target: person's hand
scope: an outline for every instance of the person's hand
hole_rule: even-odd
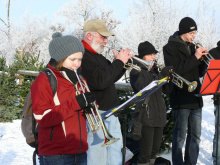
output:
[[[84,94],[80,94],[76,96],[76,99],[79,105],[82,109],[86,107],[92,107],[92,103],[96,100],[95,99],[94,95],[90,92],[85,92]]]
[[[85,107],[84,109],[83,107],[83,112],[86,114],[92,114],[91,107]]]
[[[208,54],[207,49],[208,48],[200,47],[197,49],[196,50],[195,55],[197,59],[200,59],[204,54],[206,56]]]
[[[118,53],[117,51],[113,50],[113,54],[115,55],[115,59],[118,59],[121,60],[125,65],[129,59],[135,56],[133,55],[135,54],[128,54],[132,51],[131,50],[127,48],[125,49],[120,49],[122,50]]]
[[[165,77],[168,76],[169,76],[169,75],[173,68],[173,66],[168,66],[164,67],[161,71],[161,75]]]

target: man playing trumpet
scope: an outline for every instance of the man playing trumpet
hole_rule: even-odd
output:
[[[123,49],[118,53],[114,50],[115,59],[112,63],[108,60],[101,54],[104,50],[105,45],[108,43],[108,37],[114,35],[113,33],[109,32],[104,21],[97,19],[93,19],[86,22],[83,29],[84,31],[84,38],[82,42],[85,48],[85,52],[84,56],[82,60],[82,72],[83,76],[87,79],[88,85],[91,91],[95,96],[97,103],[99,106],[100,114],[120,104],[116,89],[114,83],[120,79],[125,72],[124,65],[134,55],[130,55],[130,49]],[[122,165],[122,155],[121,151],[122,145],[122,136],[120,126],[118,119],[114,115],[105,120],[106,127],[112,135],[117,138],[121,139],[107,147],[102,147],[104,137],[102,131],[100,130],[94,135],[89,129],[88,135],[88,139],[89,149],[87,153],[88,158],[87,165],[105,165],[109,164],[114,165]]]
[[[203,106],[203,102],[202,97],[195,96],[195,94],[199,94],[201,84],[199,80],[205,73],[207,65],[202,61],[200,60],[203,55],[207,55],[207,48],[201,47],[195,50],[195,46],[192,42],[196,35],[197,30],[197,26],[194,20],[189,17],[185,17],[180,21],[179,26],[179,31],[175,32],[169,39],[167,44],[163,47],[164,59],[166,66],[174,66],[173,70],[178,74],[184,78],[190,81],[197,81],[198,85],[197,89],[192,92],[188,92],[188,88],[185,84],[182,89],[175,86],[173,86],[173,90],[170,96],[171,106],[173,110],[174,120],[174,125],[172,147],[172,157],[173,165],[196,165],[198,157],[199,151],[199,147],[201,132],[201,109]],[[185,139],[187,133],[185,149],[185,155],[183,161],[182,149]]]

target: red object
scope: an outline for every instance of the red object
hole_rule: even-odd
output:
[[[90,45],[83,40],[81,41],[85,49],[86,49],[95,54],[98,54]]]
[[[204,79],[200,92],[201,95],[218,94],[220,94],[219,84],[220,80],[220,60],[211,60],[208,67],[207,72]]]

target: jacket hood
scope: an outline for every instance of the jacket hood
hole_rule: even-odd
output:
[[[178,31],[176,31],[171,37],[170,35],[168,42],[173,42],[178,43],[183,45],[188,46],[187,42],[185,42],[181,39]],[[190,44],[190,43],[189,42],[189,44]]]

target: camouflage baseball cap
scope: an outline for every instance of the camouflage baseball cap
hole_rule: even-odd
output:
[[[113,36],[114,34],[108,31],[108,30],[104,21],[99,19],[93,19],[88,21],[87,21],[84,26],[83,30],[85,31],[83,32],[97,32],[101,34],[103,36]]]

